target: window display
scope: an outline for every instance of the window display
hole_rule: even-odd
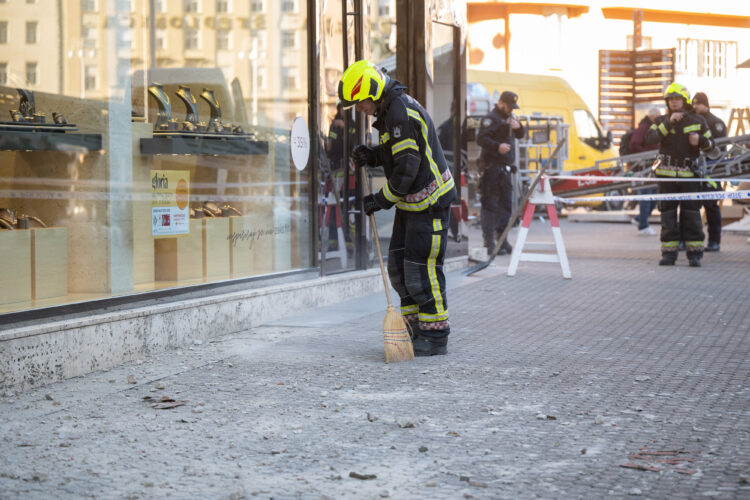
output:
[[[32,8],[0,3],[0,24],[13,34],[35,25],[35,43],[22,44],[0,57],[0,157],[0,249],[15,265],[0,277],[0,314],[168,288],[232,280],[308,268],[315,265],[312,236],[311,165],[294,166],[291,155],[291,127],[297,118],[309,124],[307,20],[307,2],[296,1],[292,10],[269,1],[258,11],[256,2],[214,2],[193,10],[186,2],[155,2],[140,0],[107,4],[99,10],[87,8],[87,2],[57,2],[47,0]]]

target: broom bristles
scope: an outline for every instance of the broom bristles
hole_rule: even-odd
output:
[[[402,316],[393,306],[389,305],[386,315],[383,322],[383,327],[385,354],[385,359],[386,363],[405,361],[412,360],[415,358],[411,339],[405,322]]]

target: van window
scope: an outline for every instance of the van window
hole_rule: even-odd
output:
[[[579,139],[590,146],[602,151],[606,148],[606,142],[596,121],[589,111],[585,109],[576,109],[574,112],[574,119]]]

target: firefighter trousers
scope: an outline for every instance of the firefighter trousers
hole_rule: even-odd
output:
[[[392,235],[389,248],[388,271],[391,283],[401,298],[401,312],[407,319],[418,318],[419,326],[422,335],[434,338],[445,338],[450,332],[445,278],[443,270],[443,264],[447,243],[447,234],[449,226],[450,208],[433,207],[429,212],[414,213],[397,209],[395,214]]]
[[[679,242],[681,235],[685,238],[685,242],[688,258],[695,256],[702,257],[703,251],[704,237],[700,212],[701,201],[697,200],[662,200],[658,202],[661,215],[661,248],[662,254],[678,251]],[[659,193],[678,193],[693,192],[696,183],[680,182],[660,182],[659,187]],[[678,219],[678,207],[679,209],[679,222]]]

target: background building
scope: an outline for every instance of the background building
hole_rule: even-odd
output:
[[[694,0],[653,2],[638,1],[614,2],[606,0],[544,3],[487,0],[468,2],[468,20],[469,68],[556,75],[566,79],[584,99],[592,111],[599,109],[599,50],[633,50],[634,13],[642,12],[639,49],[675,49],[675,79],[688,87],[692,93],[702,91],[708,93],[714,113],[728,120],[731,109],[747,106],[750,102],[746,89],[750,84],[750,72],[735,67],[750,57],[750,16],[743,4],[725,1],[708,3]],[[638,116],[645,112],[648,104],[639,105]]]

